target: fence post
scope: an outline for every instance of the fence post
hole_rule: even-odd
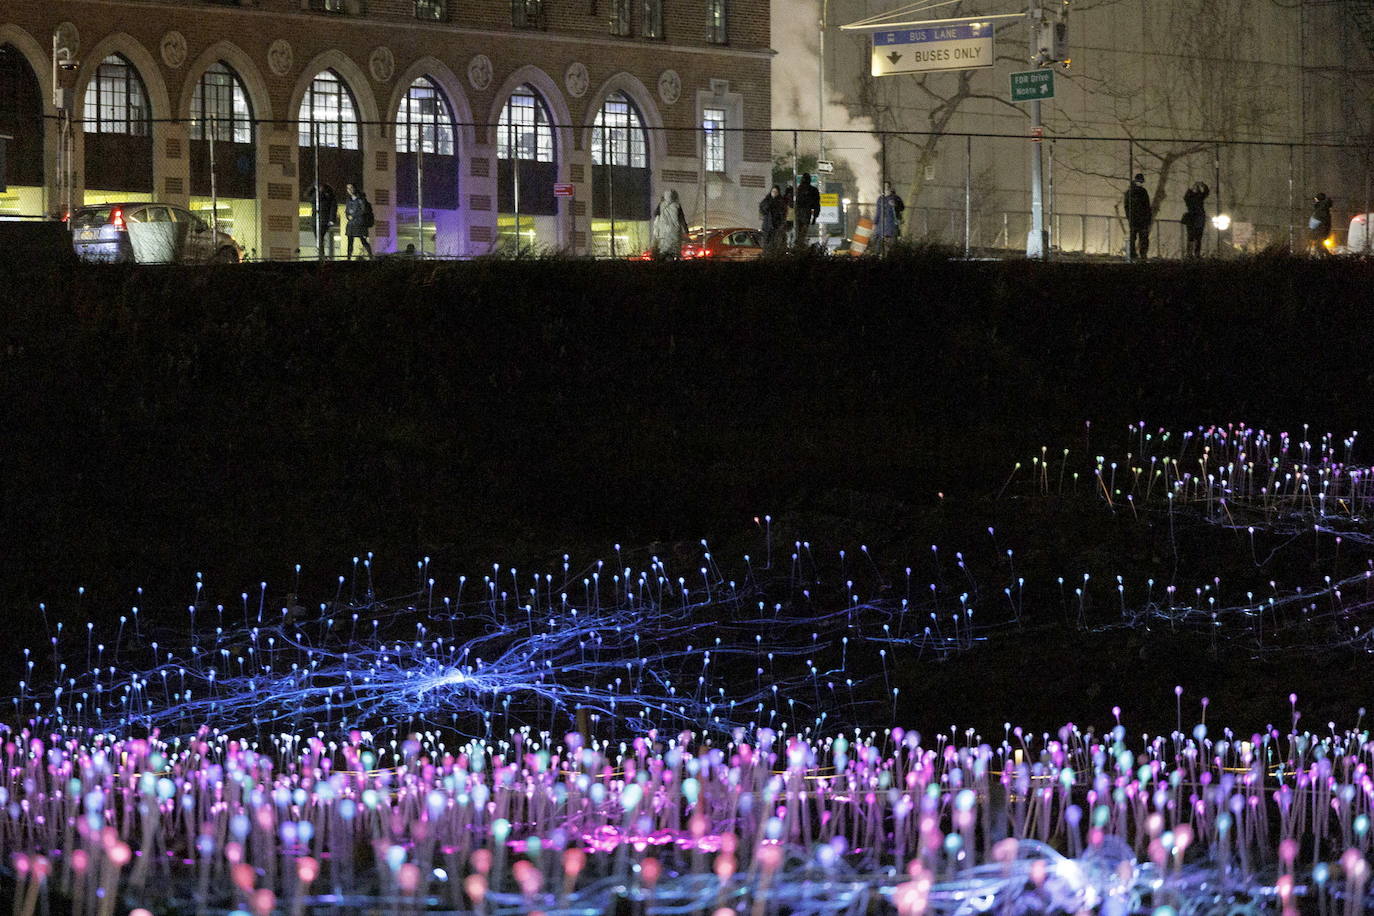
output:
[[[1288,144],[1288,220],[1288,237],[1289,254],[1293,253],[1295,245],[1293,216],[1294,210],[1294,145]]]
[[[212,242],[216,248],[216,257],[218,254],[219,233],[218,216],[217,178],[216,171],[215,138],[218,119],[211,117],[209,127],[209,161],[211,201],[212,210],[211,214]]]
[[[798,131],[793,128],[792,135],[793,142],[792,171],[792,182],[794,217],[792,223],[792,246],[796,247],[799,243],[798,234],[798,220],[796,216],[796,193],[798,185],[798,164],[799,144]]]
[[[1219,216],[1223,211],[1221,188],[1220,142],[1214,146],[1214,175],[1216,194],[1216,211]],[[1222,233],[1219,227],[1216,231],[1216,253],[1219,257],[1222,252]]]
[[[971,178],[972,156],[972,135],[966,135],[965,191],[964,238],[964,256],[967,260],[971,255]]]
[[[1368,151],[1364,156],[1364,254],[1370,254],[1370,155]],[[1351,243],[1351,237],[1348,230],[1345,239],[1345,245]]]
[[[882,199],[886,192],[888,181],[887,144],[886,131],[880,133],[881,171],[880,186],[878,199],[880,207]],[[878,250],[880,255],[885,255],[887,251],[886,237],[880,232],[878,236]],[[876,226],[881,224],[880,214],[875,206],[874,221]],[[900,227],[893,225],[894,234],[900,232]],[[894,209],[894,223],[896,218]]]

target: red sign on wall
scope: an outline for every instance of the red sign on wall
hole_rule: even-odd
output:
[[[554,196],[557,198],[573,198],[575,195],[575,189],[573,184],[569,183],[558,183],[554,185]]]

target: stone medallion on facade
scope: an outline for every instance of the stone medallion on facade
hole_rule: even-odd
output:
[[[267,58],[271,72],[278,77],[285,77],[290,71],[293,64],[293,53],[291,45],[284,39],[277,39],[269,46]]]
[[[493,68],[491,60],[485,54],[478,54],[471,59],[467,69],[468,80],[476,90],[486,90],[492,82]]]
[[[681,96],[682,85],[680,75],[674,70],[669,69],[662,72],[658,80],[658,92],[661,100],[667,105],[675,104]]]
[[[582,62],[573,62],[567,69],[565,73],[565,87],[571,97],[580,98],[587,92],[590,83],[588,68]]]
[[[179,32],[174,30],[166,33],[161,40],[160,49],[162,60],[170,69],[179,69],[185,62],[187,55],[187,42],[185,36]]]
[[[80,50],[80,37],[78,28],[72,22],[62,22],[54,31],[56,46],[59,50],[66,49],[70,59],[75,60]]]
[[[373,49],[369,59],[369,71],[374,81],[381,83],[389,82],[395,73],[395,59],[393,53],[389,48],[384,46]]]

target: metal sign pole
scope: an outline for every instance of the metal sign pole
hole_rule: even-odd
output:
[[[1031,101],[1031,130],[1032,138],[1030,156],[1032,210],[1031,219],[1032,224],[1027,239],[1026,254],[1029,259],[1044,259],[1047,255],[1047,243],[1044,218],[1044,203],[1043,148],[1042,102],[1037,98]],[[1038,42],[1043,19],[1043,12],[1040,6],[1040,0],[1031,0],[1027,14],[1030,34],[1030,48],[1033,60],[1038,66],[1044,63],[1040,50],[1035,46]]]
[[[417,246],[419,255],[423,255],[425,251],[424,243],[423,194],[423,128],[417,148],[417,176],[416,180],[417,198]]]
[[[800,242],[798,228],[798,210],[796,206],[796,197],[798,186],[798,132],[794,129],[792,133],[793,145],[792,166],[793,215],[792,228],[792,244],[795,248]]]
[[[219,236],[217,205],[218,201],[217,191],[215,145],[215,133],[217,125],[217,119],[211,118],[209,128],[209,158],[212,217],[211,223],[212,231],[212,243],[218,248]]]
[[[315,119],[313,109],[314,105],[312,92],[311,113],[311,134],[314,164],[314,184],[313,191],[314,197],[315,227],[317,250],[317,260],[323,262],[326,241],[321,230],[327,230],[328,226],[321,223],[325,216],[321,211],[323,203],[319,161],[318,123]],[[328,214],[331,220],[333,214]]]
[[[1041,102],[1037,99],[1031,103],[1032,132],[1031,155],[1030,165],[1031,169],[1032,225],[1028,236],[1026,252],[1028,258],[1043,259],[1046,255],[1044,220],[1043,158],[1040,137],[1042,129]]]

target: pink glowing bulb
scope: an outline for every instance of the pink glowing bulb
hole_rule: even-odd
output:
[[[524,858],[514,863],[513,868],[514,876],[522,891],[527,897],[532,897],[539,892],[542,880],[539,870],[534,864]]]
[[[252,912],[257,916],[270,916],[276,904],[276,896],[272,890],[265,888],[255,891],[251,898]]]
[[[473,852],[470,859],[473,869],[478,873],[484,876],[490,873],[493,857],[491,851],[487,849],[480,849]]]
[[[253,867],[246,863],[238,863],[231,868],[232,879],[235,885],[244,893],[248,893],[252,891],[255,881],[255,875]]]
[[[314,858],[306,856],[297,860],[296,869],[298,879],[302,884],[307,886],[313,882],[319,875],[319,863]]]
[[[471,874],[464,881],[464,891],[472,902],[476,905],[480,905],[485,898],[488,888],[488,882],[483,874]]]

